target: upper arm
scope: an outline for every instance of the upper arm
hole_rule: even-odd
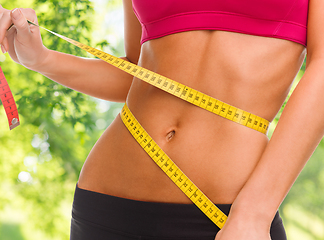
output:
[[[309,0],[308,25],[307,23],[307,66],[311,61],[318,60],[324,60],[324,1],[322,0]]]
[[[133,10],[132,4],[132,0],[123,0],[124,14],[124,37],[125,51],[127,59],[132,62],[136,64],[137,64],[139,58],[141,46],[140,42],[141,38],[142,31],[140,22],[138,20]]]

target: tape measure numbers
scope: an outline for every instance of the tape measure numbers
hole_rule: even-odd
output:
[[[132,63],[86,45],[42,27],[28,20],[27,21],[28,23],[41,28],[59,37],[84,50],[95,56],[132,75],[152,85],[173,95],[222,117],[260,132],[266,134],[269,127],[269,121],[253,114],[230,105],[189,87],[156,73]],[[8,30],[13,26],[12,24]]]
[[[63,39],[114,66],[156,87],[173,95],[222,117],[265,134],[266,134],[269,127],[269,121],[253,114],[230,105],[189,87],[156,73],[132,63],[109,54],[76,41],[42,27],[45,30]],[[41,27],[29,21],[28,21],[30,24]]]
[[[132,135],[145,151],[152,159],[173,182],[177,185],[198,208],[213,222],[221,229],[224,225],[227,219],[227,217],[220,209],[216,207],[210,199],[187,177],[179,168],[167,155],[149,135],[136,119],[133,115],[125,103],[121,113],[121,118],[123,122],[129,131]]]
[[[11,91],[3,72],[0,66],[0,98],[5,109],[5,110],[9,124],[9,126],[10,130],[11,130],[20,125],[20,124],[17,107],[15,102]]]
[[[94,55],[103,60],[128,73],[158,88],[184,100],[195,105],[227,119],[260,132],[266,134],[269,127],[269,123],[267,120],[218,100],[214,98],[168,78],[139,66],[106,53],[65,37],[61,36],[62,38]]]

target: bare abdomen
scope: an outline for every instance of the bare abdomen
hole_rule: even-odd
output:
[[[302,54],[302,48],[294,43],[278,39],[270,39],[232,33],[222,33],[206,31],[195,31],[172,35],[159,39],[147,42],[143,45],[140,65],[223,101],[272,121],[279,109],[302,62],[302,58],[295,57]],[[137,119],[150,135],[193,182],[215,203],[231,203],[247,180],[258,162],[268,141],[266,135],[235,123],[206,111],[136,79],[135,78],[128,96],[128,106]],[[101,137],[91,152],[80,175],[79,187],[121,197],[145,201],[190,203],[190,201],[150,158],[130,134],[118,116]],[[280,62],[281,69],[274,68]],[[272,45],[265,41],[274,41]],[[223,46],[219,43],[229,43]],[[278,57],[285,55],[285,59]]]

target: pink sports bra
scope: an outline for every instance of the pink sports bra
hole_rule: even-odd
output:
[[[254,35],[284,39],[302,44],[306,47],[306,30],[308,10],[308,0],[132,0],[134,11],[142,26],[142,35],[141,44],[146,41],[161,37],[175,33],[194,30],[218,30],[235,32]]]

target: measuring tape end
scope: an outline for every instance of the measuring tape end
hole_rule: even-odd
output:
[[[9,126],[10,130],[12,130],[20,125],[20,121],[15,122],[17,123],[12,124]]]

